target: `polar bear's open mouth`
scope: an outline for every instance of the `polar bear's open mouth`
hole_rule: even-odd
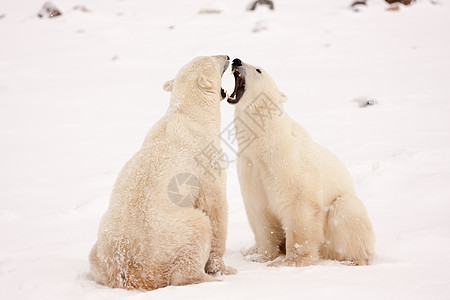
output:
[[[238,103],[244,93],[245,89],[245,79],[239,71],[237,67],[240,67],[233,64],[232,69],[232,74],[234,75],[235,79],[235,87],[233,93],[229,96],[227,100],[229,104],[234,104]]]

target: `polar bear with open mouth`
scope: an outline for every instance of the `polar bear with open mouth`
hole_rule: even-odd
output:
[[[277,259],[268,265],[275,266],[309,266],[320,258],[344,261],[353,265],[365,265],[369,263],[374,247],[374,234],[365,207],[356,195],[350,175],[343,164],[330,152],[314,142],[305,130],[289,117],[282,106],[287,97],[279,91],[273,79],[261,68],[244,63],[239,59],[233,59],[232,72],[235,78],[235,89],[227,101],[235,106],[235,127],[238,145],[237,169],[243,198],[249,222],[255,236],[256,244],[256,260],[263,262],[273,260],[285,252],[285,259]]]
[[[217,280],[208,274],[232,274],[236,271],[223,263],[227,227],[226,174],[218,165],[223,154],[220,144],[220,101],[224,98],[220,80],[229,63],[229,56],[217,56],[195,58],[178,72],[176,78],[165,83],[164,89],[172,92],[170,105],[165,116],[158,121],[148,133],[141,148],[126,164],[121,171],[114,186],[109,206],[100,223],[97,241],[90,253],[91,270],[96,281],[109,287],[151,290],[171,285],[183,285]]]

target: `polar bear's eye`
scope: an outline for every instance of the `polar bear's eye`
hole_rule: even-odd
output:
[[[261,73],[261,70],[260,69],[256,69],[257,72],[260,73]]]

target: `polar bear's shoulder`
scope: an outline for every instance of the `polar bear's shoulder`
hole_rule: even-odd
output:
[[[292,119],[292,128],[291,133],[293,137],[303,140],[303,141],[312,139],[310,137],[310,136],[304,128],[294,121]]]

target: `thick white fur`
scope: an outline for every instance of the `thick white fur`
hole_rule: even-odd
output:
[[[119,174],[112,193],[109,207],[102,219],[99,228],[97,241],[90,254],[90,262],[93,275],[98,282],[111,287],[152,290],[170,285],[183,285],[215,280],[209,273],[233,273],[234,269],[225,267],[222,259],[225,249],[227,221],[227,207],[225,195],[226,175],[223,171],[212,169],[207,171],[194,159],[211,143],[221,151],[219,138],[220,126],[221,75],[228,65],[228,58],[225,56],[197,57],[181,69],[174,80],[169,81],[164,85],[164,89],[172,92],[170,106],[165,116],[156,123],[147,135],[141,148],[127,163]],[[181,173],[189,173],[198,177],[202,188],[194,195],[196,201],[193,207],[180,207],[171,202],[168,196],[168,185],[171,179]]]
[[[286,96],[279,91],[274,81],[263,69],[243,63],[238,69],[246,81],[246,91],[235,107],[235,123],[242,136],[238,137],[239,153],[237,160],[238,173],[242,194],[250,224],[255,236],[257,253],[256,260],[263,261],[273,260],[285,251],[285,258],[274,261],[270,265],[306,266],[312,264],[319,258],[331,259],[345,261],[355,265],[368,265],[374,246],[374,234],[365,207],[356,195],[351,178],[344,165],[329,151],[312,141],[308,133],[288,116],[283,107]],[[272,106],[271,112],[265,110],[264,99],[269,99]],[[258,136],[247,148],[242,149],[254,135]],[[246,124],[252,130],[243,130],[242,123]],[[264,124],[259,127],[256,123]]]

